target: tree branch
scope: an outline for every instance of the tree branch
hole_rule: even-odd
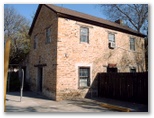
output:
[[[132,17],[130,17],[124,12],[116,5],[114,6],[123,14],[127,17],[130,22],[134,27],[137,31],[138,30],[137,26],[135,24],[131,18]]]

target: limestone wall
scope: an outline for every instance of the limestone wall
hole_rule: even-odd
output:
[[[39,14],[33,29],[31,37],[31,50],[29,56],[29,62],[30,76],[31,86],[33,91],[37,91],[38,84],[37,80],[38,76],[38,67],[34,67],[34,65],[36,65],[47,64],[43,68],[42,89],[43,94],[51,98],[56,99],[56,74],[57,56],[57,20],[58,22],[57,17],[55,13],[44,6],[42,6],[42,7]],[[46,43],[46,28],[47,28],[50,27],[51,29],[51,41],[50,43]],[[34,48],[34,36],[36,36],[37,35],[38,41],[38,45],[35,50]]]
[[[96,95],[97,95],[97,82],[95,79],[98,72],[106,72],[107,70],[107,65],[110,63],[117,64],[118,71],[121,72],[130,72],[130,66],[136,67],[138,73],[139,72],[144,71],[145,67],[144,57],[143,50],[144,41],[142,38],[128,34],[96,26],[79,22],[64,18],[58,18],[58,33],[57,56],[57,64],[58,62],[57,69],[57,99],[68,99],[74,97],[72,96],[84,97],[87,95],[91,96]],[[80,66],[85,67],[90,67],[90,79],[91,87],[84,89],[80,89],[79,86],[79,79],[78,70]],[[90,43],[80,42],[80,28],[81,26],[89,28],[89,42]],[[110,32],[115,33],[116,47],[115,49],[109,49],[108,44],[108,33]],[[130,47],[130,43],[129,41],[130,37],[134,37],[136,41],[136,50],[131,52]],[[137,63],[137,57],[139,61],[140,60],[142,68]]]

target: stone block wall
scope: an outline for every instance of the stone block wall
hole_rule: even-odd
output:
[[[58,28],[57,61],[58,65],[57,66],[57,100],[65,99],[69,99],[73,97],[73,96],[77,97],[85,97],[89,92],[90,96],[97,95],[97,82],[95,79],[97,75],[98,72],[106,72],[107,70],[107,66],[109,63],[113,63],[117,64],[118,71],[121,72],[130,72],[130,66],[138,67],[136,68],[137,72],[141,72],[145,70],[145,66],[143,49],[142,45],[144,45],[144,39],[139,37],[124,33],[104,28],[84,23],[64,18],[58,18]],[[90,67],[90,79],[91,87],[83,89],[79,89],[79,81],[78,68],[82,66],[83,67]],[[81,42],[80,41],[80,28],[81,26],[89,28],[89,43]],[[110,32],[115,33],[115,37],[116,47],[115,49],[109,49],[108,44],[108,33]],[[131,52],[130,47],[130,43],[129,41],[130,37],[134,37],[136,41],[136,50]],[[141,64],[143,68],[141,69],[140,65],[137,64],[138,60],[141,61]]]
[[[130,72],[130,67],[136,67],[137,72],[141,72],[145,71],[144,45],[144,39],[140,37],[135,36],[125,33],[105,28],[84,23],[72,20],[65,18],[57,17],[56,13],[51,10],[43,5],[39,13],[34,26],[31,37],[31,50],[29,56],[29,73],[31,90],[36,91],[37,93],[38,79],[38,67],[35,67],[35,65],[47,64],[43,66],[42,91],[43,94],[57,101],[65,99],[79,98],[83,98],[87,96],[92,97],[97,96],[97,82],[96,77],[98,72],[107,72],[107,67],[109,63],[117,64],[118,72]],[[79,67],[90,67],[90,87],[86,88],[79,88]],[[80,26],[89,28],[89,43],[80,42]],[[113,49],[109,49],[108,44],[108,36],[109,32],[115,33],[115,37],[116,47]],[[51,26],[51,42],[46,44],[46,34],[45,29]],[[130,43],[129,41],[130,37],[135,38],[136,44],[136,50],[131,52],[130,48]],[[36,49],[33,48],[34,42],[34,38],[37,34],[38,40],[38,45]]]
[[[38,67],[34,67],[34,65],[38,65],[45,64],[47,65],[43,67],[42,86],[42,93],[50,98],[55,99],[56,99],[56,74],[57,56],[57,28],[58,22],[57,17],[55,13],[45,6],[42,6],[42,7],[39,13],[33,29],[31,37],[31,50],[29,56],[29,69],[30,76],[31,90],[36,91],[37,93],[38,81]],[[46,43],[46,28],[47,28],[50,27],[51,29],[51,41],[50,43]],[[35,50],[34,47],[34,36],[35,36],[37,35],[38,40],[38,44]]]

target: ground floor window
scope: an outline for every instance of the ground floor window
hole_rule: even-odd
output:
[[[90,85],[90,67],[79,67],[79,86],[80,88],[85,87],[89,87]]]
[[[136,73],[136,68],[130,68],[130,72],[132,73]]]

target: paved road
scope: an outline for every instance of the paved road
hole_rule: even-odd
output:
[[[58,102],[51,100],[47,99],[47,98],[32,92],[27,92],[23,94],[22,100],[20,103],[20,93],[14,92],[12,93],[7,93],[7,95],[6,100],[7,98],[6,105],[6,112],[115,112],[115,111],[105,108],[101,107],[100,104],[99,104],[93,100],[87,99],[82,99],[70,100],[66,100]]]

